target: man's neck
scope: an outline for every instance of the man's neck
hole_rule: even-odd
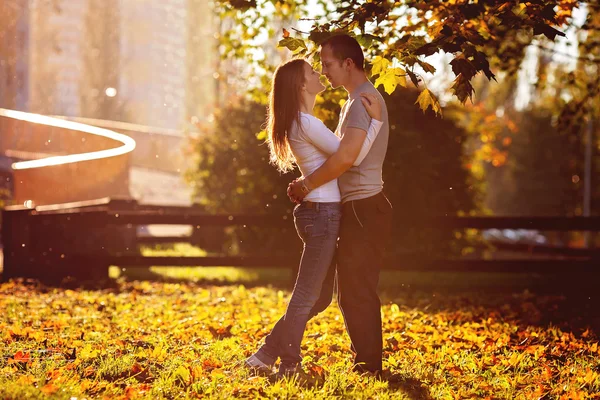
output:
[[[351,75],[349,82],[343,85],[349,95],[354,92],[354,90],[363,84],[368,81],[366,75],[362,70]]]

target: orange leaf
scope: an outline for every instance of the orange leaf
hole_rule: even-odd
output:
[[[8,360],[9,364],[16,363],[28,363],[31,359],[30,360],[30,355],[29,353],[25,353],[21,351],[17,351],[13,357],[13,358]]]
[[[48,383],[40,389],[44,394],[52,394],[59,390],[59,388],[53,384],[52,383]]]
[[[134,388],[130,386],[125,389],[125,398],[129,400],[134,398],[137,397],[138,393],[137,389]]]
[[[131,368],[131,372],[132,374],[136,374],[140,373],[143,369],[138,363],[134,363]]]
[[[549,379],[553,376],[552,370],[549,365],[545,364],[544,365],[544,370],[543,374],[544,378]]]
[[[287,31],[284,27],[283,32],[283,36],[284,38],[288,38],[290,35],[289,31]]]

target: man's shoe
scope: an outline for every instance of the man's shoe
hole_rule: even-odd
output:
[[[301,364],[295,365],[297,366],[288,367],[281,365],[278,371],[270,377],[271,383],[284,379],[293,380],[300,386],[305,387],[315,387],[322,386],[325,380],[323,376],[312,376],[311,374],[304,370]]]
[[[301,364],[300,363],[294,366],[286,366],[282,364],[281,364],[277,373],[277,375],[283,378],[283,377],[304,376],[306,375],[306,373],[303,369]]]
[[[368,377],[381,378],[382,376],[382,370],[376,369],[378,370],[373,370],[365,368],[362,364],[355,364],[352,370],[358,374],[362,376]]]
[[[269,375],[273,373],[274,363],[271,364],[262,360],[258,357],[256,353],[246,359],[244,363],[246,367],[252,370],[252,372],[262,375]]]

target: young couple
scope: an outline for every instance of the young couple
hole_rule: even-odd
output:
[[[318,73],[304,59],[294,59],[279,66],[274,75],[270,97],[268,133],[272,161],[280,171],[290,171],[296,163],[304,176],[290,183],[287,195],[297,204],[293,212],[296,229],[305,245],[295,286],[285,314],[276,324],[260,349],[245,361],[247,366],[265,372],[272,372],[277,358],[281,359],[278,375],[287,376],[302,372],[301,342],[308,320],[327,308],[332,299],[334,280],[337,284],[338,301],[352,345],[356,371],[378,373],[382,370],[382,336],[380,300],[376,291],[385,247],[391,228],[392,207],[383,193],[382,167],[387,148],[389,132],[387,109],[383,98],[366,77],[362,49],[355,39],[346,35],[337,35],[321,44],[320,55],[323,73],[334,89],[342,85],[350,95],[342,108],[336,133],[331,132],[321,121],[312,115],[316,95],[324,89]]]

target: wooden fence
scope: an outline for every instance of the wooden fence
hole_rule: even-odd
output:
[[[134,267],[171,266],[293,267],[298,265],[299,254],[286,256],[229,255],[225,254],[197,257],[161,256],[148,257],[139,254],[138,245],[144,243],[175,242],[189,242],[191,237],[137,238],[137,225],[164,224],[178,224],[191,225],[196,229],[207,227],[248,226],[278,228],[290,227],[293,223],[289,216],[224,214],[212,215],[201,212],[196,207],[142,206],[131,200],[107,199],[38,207],[32,209],[21,206],[7,207],[2,213],[2,239],[4,247],[4,266],[3,279],[18,277],[31,277],[49,280],[59,280],[68,275],[83,279],[107,278],[108,267],[112,265]],[[548,273],[564,271],[567,267],[569,272],[586,271],[596,272],[600,266],[600,252],[596,249],[577,250],[552,248],[551,252],[565,256],[560,259],[469,259],[463,258],[433,259],[417,254],[387,259],[383,268],[394,269],[427,271],[491,271]],[[415,219],[397,217],[394,225],[401,227],[427,227],[450,230],[470,228],[477,229],[529,229],[549,231],[600,231],[600,217],[466,217],[446,216]]]

